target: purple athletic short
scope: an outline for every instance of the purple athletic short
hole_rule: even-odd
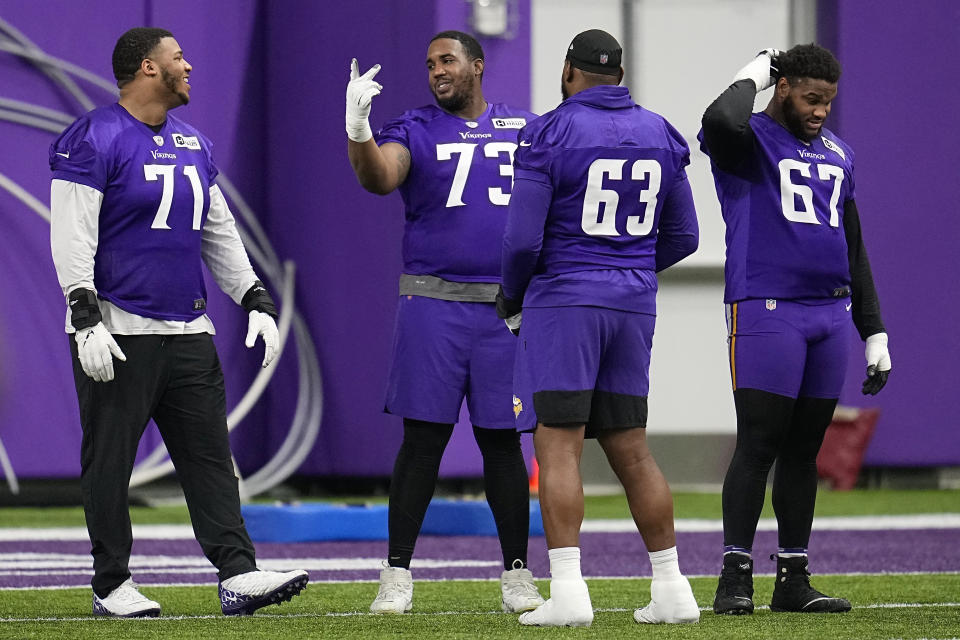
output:
[[[521,431],[535,430],[537,422],[553,425],[568,424],[587,424],[587,437],[602,429],[646,426],[646,418],[650,355],[656,316],[597,307],[570,306],[524,309],[519,343],[517,347],[514,375],[514,412],[517,416],[516,428]]]
[[[845,377],[849,351],[850,299],[800,301],[795,300],[751,299],[727,305],[728,344],[733,389],[751,388],[791,397],[806,397],[834,399],[839,397]]]
[[[511,408],[513,355],[517,340],[497,316],[494,303],[456,302],[417,296],[400,296],[394,336],[393,356],[384,411],[407,418],[440,423],[456,423],[465,396],[472,424],[485,428],[514,428],[514,418]]]

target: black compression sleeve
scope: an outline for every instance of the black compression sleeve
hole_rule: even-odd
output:
[[[718,167],[726,171],[732,171],[752,154],[756,139],[753,131],[749,124],[756,94],[756,87],[751,79],[737,81],[730,85],[706,110],[702,118],[703,138],[713,160]]]
[[[851,280],[852,300],[852,317],[861,339],[865,340],[868,336],[885,331],[881,317],[878,299],[869,262],[863,240],[858,210],[853,199],[844,203],[843,227],[848,247],[848,257]]]
[[[71,324],[77,331],[94,326],[101,322],[102,318],[98,303],[97,296],[92,290],[84,288],[79,288],[70,292],[68,296],[68,304],[71,314]]]
[[[270,315],[276,321],[278,317],[278,313],[274,302],[272,298],[262,282],[257,280],[244,295],[241,301],[241,305],[247,313],[254,310]]]

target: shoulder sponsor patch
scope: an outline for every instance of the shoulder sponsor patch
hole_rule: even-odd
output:
[[[175,146],[193,150],[200,150],[201,148],[198,138],[195,136],[186,136],[175,132],[172,136]]]
[[[841,147],[831,140],[821,135],[821,139],[827,149],[833,151],[839,155],[844,160],[846,160],[844,152]]]
[[[493,118],[492,121],[495,129],[522,129],[526,124],[526,118]]]

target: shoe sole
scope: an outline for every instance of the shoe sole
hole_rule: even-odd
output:
[[[309,580],[307,575],[296,577],[264,595],[241,603],[236,603],[229,607],[222,607],[223,614],[229,616],[239,616],[250,615],[259,609],[274,604],[279,604],[288,601],[305,589]]]
[[[838,608],[822,609],[789,609],[771,606],[770,609],[773,612],[796,613],[843,613],[851,611],[852,606],[842,606]]]
[[[716,615],[752,615],[754,612],[754,606],[753,602],[746,598],[742,598],[740,602],[719,608],[715,604],[713,610]]]
[[[532,605],[527,607],[514,609],[503,603],[501,603],[501,608],[503,612],[508,613],[523,613],[534,610],[543,604],[543,602]]]
[[[412,603],[402,611],[394,609],[375,610],[371,608],[371,613],[378,615],[402,615],[411,611],[412,609]]]
[[[155,608],[127,614],[119,614],[94,612],[93,616],[97,617],[130,619],[135,618],[143,618],[147,617],[152,618],[160,617],[161,610],[156,608]]]

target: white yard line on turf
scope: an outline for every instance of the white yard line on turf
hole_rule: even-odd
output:
[[[915,529],[949,529],[960,528],[960,513],[941,513],[935,514],[818,517],[814,519],[813,530],[892,530]],[[88,539],[86,527],[24,528],[0,528],[0,541],[34,540],[84,541]],[[186,540],[193,539],[194,535],[191,525],[134,525],[133,530],[134,539]],[[637,529],[631,519],[594,519],[584,521],[581,532],[632,532]],[[674,528],[679,532],[713,532],[722,531],[722,521],[718,519],[676,519]],[[766,518],[758,522],[758,531],[776,531],[776,519]]]
[[[254,618],[267,619],[317,618],[332,617],[377,617],[383,615],[360,611],[354,612],[307,613],[299,614],[272,614],[256,613]],[[858,605],[853,609],[884,609],[949,608],[960,608],[960,602],[946,602],[944,603],[879,603],[867,605]],[[222,619],[223,615],[199,615],[197,616],[164,616],[153,618],[112,619],[121,624],[153,624],[159,622],[174,620],[189,620]],[[85,617],[46,617],[24,618],[0,618],[0,623],[55,622],[85,622],[95,619],[91,616]],[[499,610],[478,612],[474,611],[412,612],[403,615],[412,617],[417,616],[425,617],[436,616],[487,615],[508,615]],[[634,609],[616,608],[594,608],[594,612],[601,613],[630,612]],[[711,612],[712,607],[700,607],[700,611]],[[768,609],[768,606],[757,606],[756,609]]]

